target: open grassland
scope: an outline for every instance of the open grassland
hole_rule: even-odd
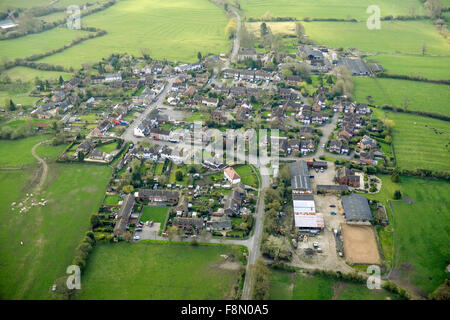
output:
[[[0,105],[4,106],[4,101],[7,99],[12,99],[15,104],[20,104],[23,106],[30,106],[34,104],[40,97],[34,97],[28,96],[32,90],[32,84],[27,84],[20,87],[7,86],[9,87],[0,89]]]
[[[449,101],[450,101],[450,85],[429,83],[416,81],[385,78],[353,77],[354,87],[354,99],[359,102],[370,102],[375,105],[381,106],[386,105],[402,108],[405,106],[405,100],[407,97],[407,110],[421,111],[441,114],[446,115],[450,115]],[[369,100],[366,98],[370,96]]]
[[[223,245],[207,245],[191,246],[187,244],[168,244],[144,242],[134,243],[107,244],[97,245],[89,256],[86,268],[82,277],[82,290],[78,296],[79,299],[161,299],[165,300],[192,299],[227,299],[239,276],[239,263],[234,263],[238,270],[229,270],[229,266],[220,255],[230,253],[230,247]]]
[[[0,171],[0,217],[3,222],[0,227],[0,259],[2,263],[0,267],[0,298],[5,299],[47,299],[52,297],[50,289],[55,279],[65,274],[66,267],[71,264],[75,252],[75,248],[89,227],[89,216],[96,211],[103,197],[108,179],[111,173],[110,168],[101,166],[50,164],[48,177],[44,186],[44,191],[35,197],[49,200],[47,206],[41,207],[32,207],[28,212],[19,214],[17,209],[12,211],[10,206],[13,201],[20,202],[29,190],[27,186],[38,167],[33,165],[26,170],[9,170]],[[24,245],[19,245],[22,240]]]
[[[369,0],[361,0],[357,1],[347,0],[318,0],[314,1],[302,0],[243,0],[239,2],[245,14],[249,17],[259,18],[268,12],[271,16],[294,17],[301,19],[305,17],[314,18],[339,18],[341,19],[354,18],[366,20],[370,14],[365,13],[369,6],[374,4],[374,2]],[[393,12],[394,1],[390,0],[382,0],[375,2],[380,8],[382,16],[394,14],[408,14],[410,6],[416,8],[417,14],[422,6],[418,0],[404,0],[400,2],[395,2],[395,12]]]
[[[388,74],[398,74],[412,76],[420,76],[426,78],[435,80],[444,79],[450,79],[450,57],[424,56],[403,55],[391,54],[379,54],[381,55],[371,56],[367,58],[369,61],[373,61],[381,64]]]
[[[319,276],[306,275],[298,273],[297,274],[284,271],[272,270],[271,274],[270,295],[270,300],[377,300],[396,299],[399,298],[383,289],[377,290],[371,290],[367,288],[365,284],[354,283],[346,281],[341,281],[331,278]]]
[[[380,30],[368,30],[365,22],[356,23],[346,22],[303,22],[307,36],[319,44],[325,45],[337,48],[346,48],[353,47],[366,52],[390,53],[397,52],[418,54],[422,54],[422,47],[425,42],[427,49],[427,54],[450,55],[450,46],[440,34],[436,30],[430,21],[424,20],[416,21],[382,21]]]
[[[234,168],[235,170],[241,178],[241,182],[246,185],[256,188],[258,188],[258,178],[249,165],[243,165],[235,167]]]
[[[72,79],[72,74],[64,72],[50,71],[41,70],[24,67],[15,67],[5,71],[4,74],[8,75],[12,80],[22,80],[23,82],[32,81],[36,78],[43,80],[58,80],[60,76],[66,81]]]
[[[423,117],[412,114],[385,112],[376,109],[375,112],[376,117],[381,118],[385,117],[394,121],[393,134],[393,140],[395,153],[397,164],[400,168],[413,170],[417,168],[434,170],[439,171],[450,170],[450,155],[449,151],[450,147],[450,136],[449,125],[446,121]]]
[[[95,1],[83,0],[57,0],[59,1],[46,0],[2,0],[0,4],[0,10],[11,8],[28,8],[46,6],[53,2],[55,7],[66,7],[70,5],[81,5],[89,2],[93,2]],[[103,1],[98,1],[101,2]]]
[[[0,40],[0,59],[13,60],[17,58],[23,58],[31,56],[35,54],[39,54],[59,48],[77,38],[88,34],[87,32],[79,30],[72,30],[65,27],[59,27],[41,33],[31,34],[26,36],[13,39],[5,40]]]
[[[114,52],[141,55],[141,48],[150,48],[152,58],[194,62],[199,51],[204,55],[210,52],[218,54],[229,50],[229,44],[226,39],[225,30],[227,19],[223,10],[206,0],[175,0],[171,1],[143,0],[124,0],[109,8],[83,18],[82,22],[84,26],[99,28],[108,31],[107,35],[86,41],[58,54],[45,58],[39,61],[70,67],[79,68],[84,62],[94,62],[98,61]]]
[[[143,208],[143,210],[142,214],[140,218],[140,221],[144,222],[149,221],[158,222],[162,224],[163,225],[165,221],[168,211],[168,207],[161,207],[147,206]]]
[[[419,294],[426,296],[442,283],[448,275],[445,271],[449,257],[448,245],[450,241],[450,200],[448,196],[450,192],[450,183],[442,180],[423,179],[414,177],[401,177],[400,183],[393,183],[389,176],[381,176],[383,183],[380,193],[366,196],[370,199],[375,199],[383,202],[389,213],[390,224],[393,228],[393,232],[380,230],[379,234],[382,247],[385,256],[394,255],[394,270],[391,274],[391,279]],[[400,190],[403,196],[411,198],[414,202],[409,204],[403,200],[393,200],[394,190]],[[391,203],[392,208],[387,204],[386,199]]]
[[[37,135],[28,138],[16,140],[0,140],[0,168],[9,167],[18,167],[32,164],[37,163],[36,159],[32,156],[31,151],[33,146],[41,141],[49,139],[48,136]]]

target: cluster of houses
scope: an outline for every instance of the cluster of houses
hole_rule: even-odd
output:
[[[78,145],[76,151],[73,155],[73,159],[79,160],[78,159],[81,153],[84,157],[83,160],[89,162],[108,163],[113,159],[114,155],[113,153],[108,153],[104,152],[97,148],[103,141],[90,139],[84,141]]]

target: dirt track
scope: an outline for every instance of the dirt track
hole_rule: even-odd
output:
[[[48,166],[46,162],[36,154],[36,148],[43,143],[48,142],[46,141],[42,141],[33,146],[31,152],[34,158],[40,162],[42,166],[42,174],[39,182],[37,185],[37,190],[40,191],[47,177],[48,173]]]

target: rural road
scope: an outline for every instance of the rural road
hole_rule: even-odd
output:
[[[138,127],[142,122],[149,114],[153,110],[158,107],[167,107],[163,105],[164,100],[167,93],[170,88],[175,80],[175,78],[170,78],[167,82],[163,89],[157,97],[157,100],[149,105],[128,127],[122,134],[122,139],[136,143],[140,140],[134,136],[134,129]]]
[[[48,140],[44,141],[42,141],[33,146],[31,152],[33,156],[37,161],[41,163],[43,171],[39,182],[37,186],[37,190],[41,190],[42,187],[47,177],[48,173],[48,166],[46,162],[36,154],[36,148],[43,143],[48,142]]]

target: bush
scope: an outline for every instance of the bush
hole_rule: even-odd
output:
[[[396,201],[397,200],[401,199],[402,195],[400,190],[395,190],[393,197]]]

